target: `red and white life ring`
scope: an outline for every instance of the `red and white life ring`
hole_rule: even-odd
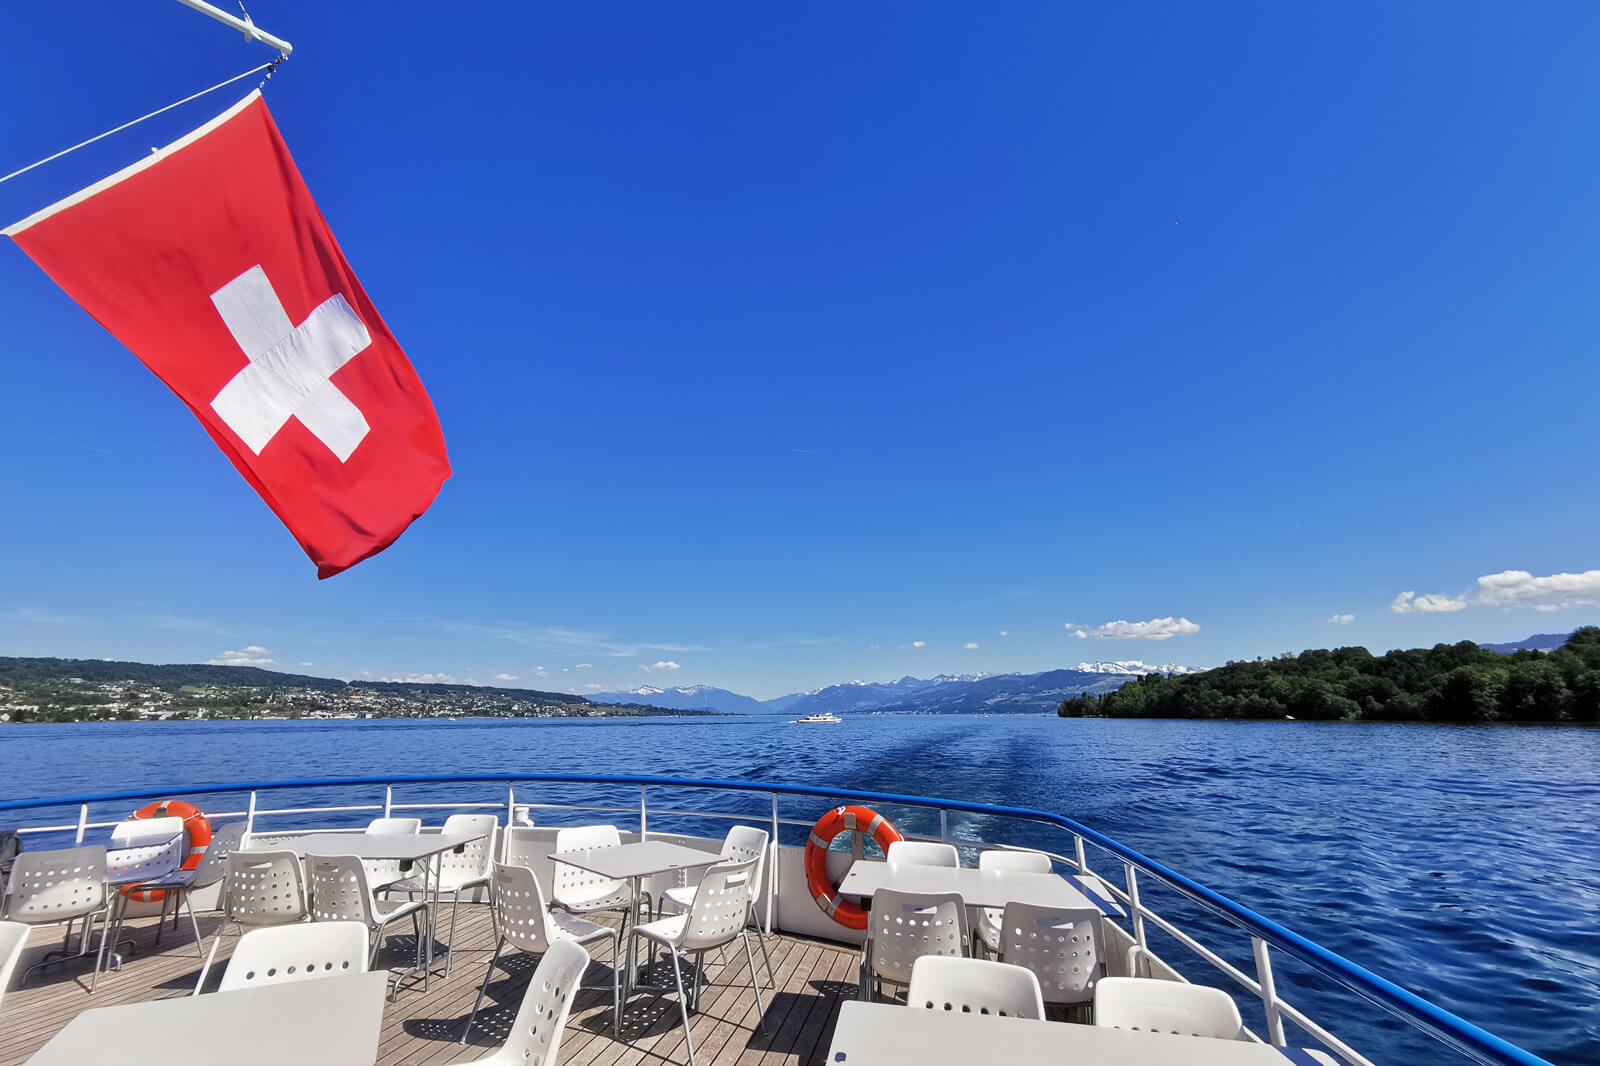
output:
[[[184,801],[169,800],[152,803],[134,812],[128,820],[168,817],[182,817],[186,841],[186,855],[179,869],[190,870],[197,869],[213,836],[209,822],[199,809]],[[142,889],[136,884],[123,888],[128,900],[143,902],[160,902],[166,897],[166,891],[161,889]]]
[[[849,929],[866,930],[868,919],[867,912],[857,904],[837,898],[837,886],[830,882],[826,868],[826,857],[830,842],[842,831],[862,832],[871,837],[886,854],[891,844],[903,838],[886,818],[868,808],[853,805],[833,809],[824,814],[815,824],[805,847],[804,864],[809,889],[819,907],[835,921]]]

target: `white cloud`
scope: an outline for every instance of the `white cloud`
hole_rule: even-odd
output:
[[[1001,630],[1003,631],[999,631],[999,637],[1008,637],[1008,631]]]
[[[276,665],[276,661],[270,657],[270,651],[263,647],[251,645],[242,649],[225,651],[208,661],[208,665],[237,666],[263,666]]]
[[[965,650],[976,650],[980,646],[975,642],[968,642],[963,645]]]
[[[1477,581],[1477,601],[1485,605],[1508,607],[1530,607],[1541,612],[1600,603],[1600,569],[1578,573],[1559,573],[1539,578],[1523,570],[1508,570],[1500,573],[1479,577]]]
[[[664,660],[651,664],[639,664],[639,668],[646,672],[669,671],[675,671],[681,668],[677,662]]]
[[[917,640],[912,642],[911,646],[918,649],[922,648],[926,646],[926,642],[921,640]]]
[[[1328,620],[1331,624],[1346,625],[1351,623],[1356,619],[1353,613],[1334,613]]]
[[[499,673],[495,675],[495,680],[506,681],[517,681],[519,676],[507,673]]]
[[[550,677],[550,672],[543,666],[536,666],[534,673],[536,677],[545,678]]]
[[[1114,621],[1093,628],[1090,632],[1093,636],[1104,639],[1138,639],[1165,640],[1178,635],[1192,634],[1199,631],[1201,627],[1186,618],[1169,616],[1140,622]],[[1072,635],[1077,636],[1084,631],[1078,627]]]
[[[1406,591],[1395,597],[1390,606],[1391,611],[1395,613],[1437,613],[1459,611],[1468,605],[1465,597],[1450,597],[1439,594],[1427,594],[1419,596],[1413,591]]]
[[[311,667],[316,664],[312,661],[301,661],[298,666],[305,667]]]
[[[663,642],[618,640],[608,633],[555,626],[532,626],[513,623],[494,623],[490,624],[455,622],[441,624],[447,629],[477,633],[526,646],[585,655],[597,652],[614,657],[630,657],[646,652],[678,653],[711,650],[703,645]]]
[[[413,673],[391,676],[385,676],[379,679],[384,682],[397,683],[432,684],[455,684],[459,682],[456,676],[445,673]],[[473,684],[477,683],[470,680],[466,683]]]
[[[588,663],[580,663],[575,666],[576,669],[592,669],[592,664]]]
[[[1077,639],[1087,639],[1088,633],[1082,628],[1072,629],[1071,636]]]

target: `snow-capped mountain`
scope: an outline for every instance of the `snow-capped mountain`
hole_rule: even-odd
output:
[[[1151,665],[1137,660],[1106,661],[1078,664],[1077,671],[1085,673],[1140,676],[1155,673],[1169,675],[1194,673],[1198,671],[1186,666],[1174,664]]]
[[[590,694],[585,697],[595,702],[619,704],[641,704],[675,710],[710,710],[728,713],[758,713],[774,709],[754,699],[728,690],[706,685],[677,686],[665,688],[643,685],[632,690]]]

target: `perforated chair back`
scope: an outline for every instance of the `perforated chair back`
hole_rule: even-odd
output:
[[[727,943],[740,935],[745,927],[755,883],[756,858],[741,861],[721,863],[708,869],[698,885],[679,943],[679,951],[699,951]]]
[[[310,911],[315,922],[344,921],[358,922],[368,929],[376,925],[376,909],[372,892],[362,860],[354,856],[329,856],[325,857],[308,857],[306,861],[310,885]]]
[[[727,833],[722,850],[722,856],[730,860],[741,861],[754,859],[756,864],[753,874],[751,898],[752,902],[759,893],[763,882],[764,864],[770,836],[766,831],[750,826],[736,826]]]
[[[1052,865],[1050,858],[1041,852],[1026,850],[1012,850],[992,849],[981,852],[978,857],[978,869],[1034,873],[1051,873]]]
[[[4,995],[17,964],[27,943],[31,931],[29,926],[18,922],[0,921],[0,1004],[3,1004]]]
[[[546,952],[550,943],[547,926],[548,907],[539,882],[533,871],[526,866],[496,863],[493,868],[492,904],[496,929],[508,943],[522,951],[536,954]]]
[[[420,833],[422,826],[422,819],[418,817],[382,817],[371,820],[365,830],[365,834],[378,835],[404,835]]]
[[[1103,972],[1099,940],[1101,913],[1095,908],[1056,908],[1013,902],[1004,907],[1001,923],[999,955],[1000,961],[1028,969],[1037,977],[1045,1003],[1084,1003],[1094,998],[1096,984]]]
[[[529,982],[506,1042],[496,1053],[477,1062],[497,1066],[514,1063],[524,1066],[556,1066],[563,1031],[583,974],[589,963],[589,956],[583,947],[571,941],[558,941],[545,951]]]
[[[364,972],[367,968],[368,937],[366,927],[356,922],[329,921],[261,928],[246,932],[234,948],[218,988],[223,991]]]
[[[959,853],[953,845],[947,843],[901,840],[890,844],[885,857],[890,864],[896,864],[959,868],[960,864]]]
[[[610,898],[624,889],[623,882],[593,874],[566,863],[556,862],[553,896],[564,903],[581,905],[584,901]],[[561,829],[557,831],[555,852],[560,852],[621,846],[620,833],[614,825],[594,825]]]
[[[170,875],[180,867],[185,857],[186,842],[183,820],[177,816],[123,821],[113,828],[107,851],[107,879],[111,884],[120,885],[159,880]]]
[[[242,844],[248,823],[243,821],[227,823],[215,831],[187,886],[191,890],[206,887],[221,881],[224,877],[228,856]]]
[[[478,882],[487,882],[493,865],[495,840],[499,827],[497,818],[493,815],[471,814],[458,814],[447,817],[442,829],[442,833],[479,832],[484,836],[465,844],[459,852],[453,849],[442,854],[439,872],[440,889],[448,891],[455,887]]]
[[[914,962],[906,1002],[913,1008],[1037,1019],[1044,1019],[1044,1006],[1039,983],[1033,972],[1021,967],[985,960],[926,955]]]
[[[1121,1028],[1234,1040],[1241,1038],[1242,1020],[1235,1002],[1221,989],[1188,983],[1140,978],[1108,978],[1099,981],[1094,998],[1095,1026]]]
[[[98,844],[67,849],[23,852],[15,860],[0,914],[11,921],[29,925],[46,924],[78,918],[101,910],[106,904],[106,849]]]
[[[869,966],[879,977],[901,984],[909,983],[915,960],[927,955],[964,956],[968,935],[965,902],[958,893],[912,893],[880,888],[873,894],[869,922]]]
[[[242,925],[276,925],[301,921],[307,913],[301,861],[295,853],[287,851],[262,852],[234,850],[225,861],[225,911],[228,918]]]

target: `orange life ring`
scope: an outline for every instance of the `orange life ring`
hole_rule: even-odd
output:
[[[134,812],[128,820],[168,817],[182,817],[186,841],[186,855],[179,869],[190,870],[197,869],[213,836],[209,822],[199,809],[181,799],[152,803]],[[166,891],[162,889],[142,889],[136,883],[122,889],[129,900],[143,902],[160,902],[166,897]]]
[[[853,805],[833,809],[824,814],[814,826],[805,848],[804,861],[808,887],[819,907],[837,922],[850,929],[863,930],[867,928],[867,912],[857,904],[837,898],[837,886],[830,882],[826,868],[826,856],[830,842],[842,831],[862,832],[870,836],[886,852],[891,844],[903,838],[886,818],[871,809]]]

